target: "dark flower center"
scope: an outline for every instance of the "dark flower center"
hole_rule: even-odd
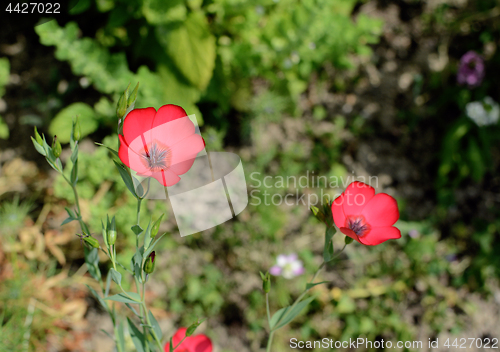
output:
[[[366,222],[365,218],[361,215],[351,215],[346,218],[346,227],[350,229],[359,237],[361,237],[365,235],[371,230],[371,226]]]
[[[469,61],[467,65],[470,69],[474,69],[476,66],[476,61],[474,60],[470,60],[472,61]]]
[[[158,171],[167,169],[170,165],[171,161],[171,151],[168,147],[161,144],[154,140],[149,146],[146,146],[141,154],[142,159],[145,161],[145,165],[152,171]]]

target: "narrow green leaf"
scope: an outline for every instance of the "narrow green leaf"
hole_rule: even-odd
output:
[[[333,245],[332,241],[331,241],[335,233],[335,228],[331,227],[326,230],[325,235],[325,240],[323,253],[323,257],[325,262],[329,262],[332,258],[333,254]]]
[[[122,179],[127,187],[134,197],[138,198],[138,197],[135,191],[134,184],[131,177],[130,173],[126,170],[124,166],[118,163],[114,160],[113,161],[114,163],[119,172]]]
[[[155,238],[155,239],[149,247],[148,247],[143,256],[143,258],[147,258],[151,253],[154,249],[155,247],[161,239],[162,237],[166,235],[166,233],[163,233],[163,234]]]
[[[144,241],[144,248],[147,249],[151,241],[151,219],[148,224],[147,228],[145,232]]]
[[[71,157],[71,160],[74,164],[77,161],[78,157],[78,144],[75,144]]]
[[[105,228],[103,223],[101,219],[102,233],[103,239],[106,247],[108,250],[109,253],[109,247],[106,228]]]
[[[56,164],[47,158],[46,159],[48,163],[52,168],[58,172],[62,172],[61,171]]]
[[[329,281],[321,281],[323,282],[314,283],[310,283],[306,284],[306,290],[308,290],[315,286],[326,283],[329,283]]]
[[[288,313],[291,307],[291,306],[286,307],[279,310],[273,315],[270,322],[270,326],[273,331],[281,328],[289,323],[298,316],[301,312],[315,297],[310,297],[305,300],[300,302]]]
[[[127,319],[129,327],[129,332],[135,347],[136,347],[137,352],[144,352],[145,350],[145,338],[143,334],[140,331],[133,323],[130,319],[130,318],[127,317]]]
[[[46,142],[45,135],[42,135],[43,140],[43,144],[42,146],[44,149],[46,153],[46,157],[52,161],[55,161],[55,158],[52,152],[52,150],[48,143]]]
[[[63,168],[60,158],[57,158],[55,163],[60,171],[62,172]]]
[[[107,309],[107,307],[106,303],[98,294],[93,288],[88,285],[86,285],[93,295],[102,306],[105,309]]]
[[[78,180],[78,160],[76,160],[73,165],[72,167],[71,176],[70,180],[73,185],[74,186],[75,186]]]
[[[96,248],[88,249],[87,246],[84,246],[84,255],[88,270],[92,277],[97,280],[100,280],[101,276],[100,270],[98,266],[99,261],[98,256],[98,249]]]
[[[103,329],[100,329],[101,331],[107,335],[110,339],[114,340],[114,339],[108,332]]]
[[[114,268],[110,269],[110,272],[112,280],[118,285],[120,286],[121,285],[121,281],[122,277],[120,273],[114,269],[112,269]]]
[[[68,214],[68,216],[76,220],[77,220],[77,217],[72,210],[67,207],[65,207],[65,209]]]
[[[45,156],[47,155],[46,152],[43,147],[39,145],[33,137],[31,137],[33,143],[35,148],[41,155]]]
[[[125,345],[124,326],[124,322],[125,321],[121,320],[118,326],[117,343],[120,347],[119,351],[124,351],[125,349]]]
[[[135,177],[131,176],[133,184],[134,184],[136,193],[139,198],[143,198],[145,195],[144,187],[143,187],[141,182],[137,179]]]
[[[153,314],[152,314],[150,310],[148,313],[153,329],[156,334],[157,338],[161,340],[162,336],[162,332],[160,327],[158,323]]]
[[[83,221],[82,223],[82,227],[83,227],[82,229],[85,235],[86,234],[90,234],[90,232],[87,226]]]
[[[129,303],[136,304],[141,302],[141,298],[139,294],[132,292],[127,292],[128,296],[127,296],[123,293],[121,293],[111,296],[105,298],[105,300],[111,300],[124,303]],[[130,296],[131,298],[127,297]]]
[[[134,276],[141,284],[143,280],[142,279],[141,265],[139,264],[134,264]]]
[[[131,227],[132,231],[138,236],[143,232],[143,230],[139,225],[135,225]]]
[[[106,148],[114,155],[118,158],[119,158],[119,156],[118,152],[111,148],[107,146],[97,142],[94,143],[100,146],[102,146]]]
[[[129,303],[125,303],[126,306],[131,310],[132,310],[133,313],[140,318],[141,318],[141,316]]]
[[[169,348],[169,352],[174,352],[174,347],[176,346],[173,346],[173,337],[170,338]]]
[[[111,275],[109,271],[108,272],[106,283],[105,293],[105,297],[108,297],[109,295],[110,286],[111,282]]]
[[[69,217],[67,218],[62,222],[60,226],[62,226],[72,221],[76,220],[76,219]]]

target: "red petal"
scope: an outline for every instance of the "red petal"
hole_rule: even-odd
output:
[[[401,237],[401,234],[399,229],[395,227],[391,226],[387,226],[385,227],[376,227],[372,228],[370,232],[366,235],[360,238],[360,242],[366,245],[377,245],[386,241],[390,239],[397,239]]]
[[[346,217],[344,213],[343,206],[343,201],[344,195],[342,194],[334,200],[331,207],[333,218],[334,221],[336,226],[340,228],[345,226],[345,221]]]
[[[165,169],[167,170],[162,170],[153,172],[150,176],[154,178],[161,184],[166,187],[174,185],[180,181],[180,177],[173,172],[169,169]]]
[[[193,159],[199,152],[203,150],[204,146],[203,143],[203,139],[198,134],[193,134],[176,143],[175,145],[171,146],[172,157],[171,161],[172,165],[174,165],[183,162],[183,161]]]
[[[355,240],[360,243],[362,243],[357,235],[351,229],[344,227],[340,227],[339,230],[344,234],[349,237],[350,237],[354,240]]]
[[[177,330],[172,339],[172,344],[173,342],[174,347],[182,341],[186,334],[187,328],[181,328]],[[169,352],[170,344],[168,341],[165,346],[165,352]]]
[[[129,149],[128,145],[124,139],[122,135],[119,135],[120,145],[118,153],[120,160],[126,165],[130,168],[130,166],[128,154],[128,149]]]
[[[346,217],[350,215],[359,215],[365,207],[375,195],[375,189],[367,184],[357,181],[355,181],[348,186],[343,194],[344,194],[343,205],[344,213]]]
[[[153,122],[152,127],[156,127],[160,125],[164,124],[170,121],[187,116],[187,114],[183,108],[179,106],[171,104],[167,104],[159,108],[157,112]]]
[[[195,134],[195,127],[192,121],[187,117],[183,117],[185,118],[180,118],[173,121],[163,123],[155,127],[151,131],[151,141],[156,140],[166,145],[171,148],[185,139]]]
[[[186,341],[189,339],[190,347],[190,351],[195,352],[212,352],[213,347],[211,341],[207,336],[200,334],[201,335],[197,335],[190,338],[186,339]]]
[[[142,134],[149,134],[152,127],[153,121],[155,119],[156,111],[154,108],[150,107],[149,108],[139,109],[135,109],[130,112],[125,118],[123,126],[123,133],[124,139],[129,146],[136,138]],[[146,138],[146,140],[150,141],[150,138]]]
[[[361,213],[361,214],[365,216],[367,223],[374,227],[379,227],[390,226],[394,224],[399,218],[399,213],[397,203],[395,199],[387,194],[381,193],[373,197],[369,203],[365,206]]]
[[[168,169],[170,170],[177,175],[182,175],[189,171],[193,164],[195,160],[195,157],[192,158],[187,160],[182,161],[182,162],[171,165],[172,166]]]

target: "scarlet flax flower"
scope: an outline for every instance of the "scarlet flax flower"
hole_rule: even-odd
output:
[[[198,153],[204,148],[205,144],[202,137],[195,133],[195,126],[181,107],[171,104],[162,106],[157,112],[154,108],[134,109],[128,114],[123,123],[123,132],[119,136],[120,141],[119,156],[122,162],[136,172],[139,176],[156,178],[163,186],[172,186],[180,181],[179,175],[185,174],[191,168]]]
[[[175,349],[176,352],[212,352],[212,348],[213,349],[211,340],[206,336],[202,334],[190,336],[185,339],[180,346]],[[187,328],[180,328],[174,335],[172,339],[173,346],[176,347],[183,339],[186,335]],[[164,351],[166,352],[170,352],[170,344],[166,343]]]
[[[392,225],[399,219],[399,213],[396,200],[387,194],[383,193],[375,194],[374,188],[364,183],[356,181],[350,184],[347,188],[332,204],[332,212],[335,225],[339,228],[341,232],[362,244],[369,245],[377,245],[391,239],[396,239],[401,237],[400,230]]]

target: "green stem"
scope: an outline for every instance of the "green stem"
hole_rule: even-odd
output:
[[[183,343],[187,336],[185,336],[176,346],[172,348],[172,351],[176,351],[174,350],[176,349]]]
[[[270,352],[271,351],[271,347],[273,339],[274,331],[271,331],[269,337],[267,345],[266,352]]]
[[[276,322],[275,326],[278,326],[279,322],[281,321],[287,316],[304,297],[308,292],[311,288],[306,288],[302,294],[296,299],[290,308],[291,309],[288,309],[286,314],[285,314]],[[322,268],[327,264],[324,260],[323,262],[317,270],[310,281],[309,280],[309,284],[312,284],[318,275]],[[276,329],[271,329],[266,351],[269,352],[271,347],[273,335],[275,331],[279,329],[280,328]],[[344,246],[330,261],[337,258],[343,251],[346,247],[346,243]],[[266,293],[266,304],[268,307],[267,295]],[[268,315],[269,317],[269,313],[268,311]],[[270,322],[270,318],[268,318],[269,320]]]
[[[270,330],[271,330],[271,325],[270,327],[271,322],[271,318],[269,304],[269,295],[270,294],[266,293],[266,307],[268,322]]]
[[[151,332],[156,343],[158,347],[160,352],[163,350],[163,347],[161,342],[154,329],[152,328],[151,327]],[[146,321],[148,326],[152,326],[151,323],[149,316],[147,308],[145,301],[145,299],[143,296],[143,303],[142,301],[143,308],[145,312]],[[145,285],[142,286],[145,287]]]
[[[269,295],[270,294],[266,293],[266,307],[268,322],[270,332],[270,336],[269,337],[266,351],[269,352],[271,347],[274,333],[274,331],[272,331],[271,324],[271,318],[269,304]]]
[[[142,292],[141,315],[143,315],[142,320],[146,320],[142,323],[146,322],[148,326],[149,325],[150,325],[147,309],[145,302],[145,285],[143,281],[142,286]],[[147,327],[143,325],[143,332],[145,344],[145,348],[146,352],[150,351],[149,350],[149,340],[147,335],[148,331]]]

